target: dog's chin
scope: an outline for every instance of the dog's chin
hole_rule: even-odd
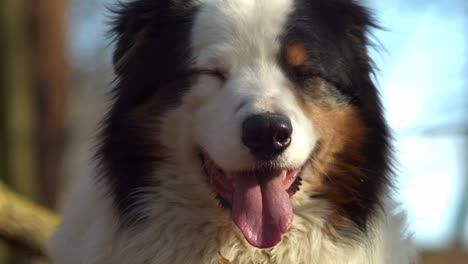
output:
[[[231,210],[231,217],[249,243],[253,246],[259,248],[269,248],[278,244],[281,240],[283,234],[287,232],[292,221],[293,214],[290,199],[299,189],[301,183],[300,172],[301,168],[286,168],[271,166],[262,166],[246,171],[225,171],[215,164],[213,160],[206,154],[202,152],[201,157],[202,163],[207,176],[207,180],[212,189],[217,195],[224,207]]]

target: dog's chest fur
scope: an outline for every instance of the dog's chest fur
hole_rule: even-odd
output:
[[[85,180],[76,195],[81,191],[79,206],[65,215],[66,221],[62,225],[51,244],[55,260],[59,263],[89,263],[146,263],[150,264],[171,263],[219,263],[221,256],[233,263],[319,263],[368,264],[407,263],[414,254],[408,240],[401,240],[402,234],[394,230],[401,230],[404,220],[399,216],[381,214],[376,218],[366,239],[346,245],[333,240],[324,231],[325,222],[318,218],[306,218],[305,215],[295,214],[293,223],[290,230],[279,245],[273,249],[259,250],[248,245],[227,214],[219,214],[219,210],[224,210],[209,203],[202,207],[203,201],[192,200],[191,197],[171,197],[170,192],[163,194],[166,198],[159,197],[160,202],[151,208],[151,216],[144,220],[144,224],[123,231],[108,223],[115,223],[116,217],[103,187],[89,186],[92,181]],[[53,250],[62,247],[66,243],[67,250]]]

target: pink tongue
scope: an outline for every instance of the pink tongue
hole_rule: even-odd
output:
[[[236,174],[232,175],[234,190],[232,202],[232,216],[234,221],[250,244],[258,248],[264,248],[273,247],[281,241],[282,236],[288,229],[292,221],[292,210],[289,199],[289,194],[287,193],[283,184],[283,174],[287,171],[277,170],[272,170],[254,174],[250,173]]]

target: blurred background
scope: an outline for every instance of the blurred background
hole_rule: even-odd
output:
[[[91,173],[90,159],[93,153],[94,139],[98,123],[105,113],[109,100],[107,93],[113,77],[110,61],[112,46],[107,34],[109,14],[105,7],[113,4],[116,0],[1,0],[0,5],[0,263],[47,263],[44,253],[44,242],[59,219],[54,213],[64,207],[69,187],[80,175]],[[396,157],[398,161],[399,191],[394,194],[396,198],[409,213],[410,229],[414,234],[414,240],[422,253],[423,263],[468,263],[468,0],[396,0],[392,1],[368,0],[363,2],[375,11],[377,19],[385,29],[373,32],[379,47],[371,52],[380,70],[375,77],[382,94],[389,123],[395,135]]]

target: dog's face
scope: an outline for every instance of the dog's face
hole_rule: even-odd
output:
[[[316,140],[313,123],[302,108],[296,85],[288,75],[289,71],[296,71],[295,67],[305,67],[308,62],[304,44],[298,42],[285,47],[284,32],[289,15],[293,7],[293,1],[227,1],[220,5],[217,1],[208,1],[200,9],[192,31],[192,41],[194,61],[193,70],[201,73],[196,79],[192,88],[200,94],[200,107],[195,115],[196,124],[194,131],[196,141],[215,164],[225,171],[245,171],[255,169],[260,162],[273,167],[296,169],[304,164],[313,148]]]
[[[103,142],[100,153],[105,174],[110,179],[118,206],[125,218],[137,213],[133,204],[141,202],[135,194],[156,184],[163,186],[167,180],[157,169],[173,165],[171,172],[182,182],[198,181],[208,194],[215,194],[222,204],[221,210],[229,210],[232,219],[249,243],[258,248],[272,247],[278,243],[291,225],[294,213],[311,204],[321,204],[329,210],[325,217],[330,227],[339,232],[365,231],[366,222],[383,194],[387,181],[387,134],[375,88],[370,79],[371,67],[366,51],[366,29],[373,24],[363,8],[347,0],[261,0],[257,1],[243,0],[162,1],[138,0],[121,7],[114,31],[117,35],[117,47],[114,58],[118,81],[116,87],[116,100],[103,131]],[[193,171],[184,177],[186,170]]]

